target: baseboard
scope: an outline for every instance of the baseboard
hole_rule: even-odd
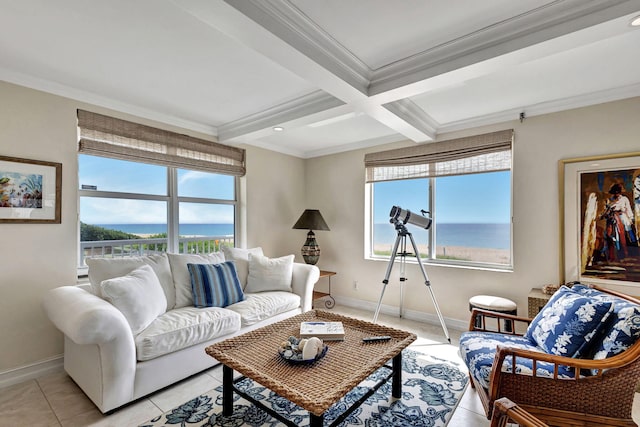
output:
[[[371,311],[372,317],[377,307],[377,303],[348,297],[332,295],[338,304],[350,307],[362,309]],[[440,321],[437,315],[413,310],[403,309],[403,317],[407,319],[440,326]],[[444,317],[444,321],[447,328],[459,331],[467,331],[469,324],[468,320],[464,321],[457,319],[453,319]],[[400,307],[392,306],[382,304],[380,307],[380,313],[391,316],[400,317]]]
[[[0,389],[16,384],[32,380],[51,373],[59,372],[63,370],[63,355],[60,355],[31,364],[5,371],[0,372]]]

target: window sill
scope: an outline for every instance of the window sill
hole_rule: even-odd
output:
[[[424,266],[431,266],[466,269],[475,270],[508,273],[513,273],[513,265],[503,265],[475,262],[464,262],[464,263],[452,261],[436,259],[424,259],[423,257],[422,262]],[[364,260],[371,261],[382,262],[389,263],[390,258],[386,257],[366,256]],[[407,264],[413,264],[417,265],[419,263],[413,258],[409,257],[405,260]],[[398,261],[396,258],[396,264]]]

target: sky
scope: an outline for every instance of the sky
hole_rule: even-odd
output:
[[[437,178],[436,183],[436,213],[437,223],[510,223],[511,209],[510,171]],[[410,211],[415,214],[420,214],[420,209],[429,210],[428,178],[376,183],[374,191],[374,223],[384,223],[389,221],[389,216],[392,206],[399,206]]]
[[[165,167],[84,155],[79,155],[79,184],[96,186],[98,190],[159,195],[166,195],[168,186]],[[167,224],[167,210],[165,201],[95,198],[81,198],[81,222],[92,224],[122,224],[137,223],[144,224]],[[178,170],[178,192],[180,196],[215,198],[226,200],[233,199],[234,176],[192,171]],[[196,203],[180,203],[180,222],[184,224],[191,223],[201,223],[216,224],[233,223],[234,215],[234,207],[229,205],[212,205]],[[105,175],[105,170],[110,172]]]
[[[510,171],[437,178],[436,186],[437,223],[509,223],[511,212]],[[85,155],[79,155],[79,184],[96,186],[97,190],[162,195],[167,193],[167,180],[165,167]],[[144,224],[166,224],[166,203],[162,201],[92,198],[81,198],[81,221],[91,224],[120,224],[137,223]],[[388,223],[391,206],[399,206],[419,215],[421,209],[429,210],[428,179],[416,179],[376,183],[374,189],[374,223]],[[233,199],[233,176],[181,170],[178,175],[178,191],[180,196],[215,198],[229,200]],[[234,215],[233,206],[190,203],[180,203],[180,223],[233,224]]]

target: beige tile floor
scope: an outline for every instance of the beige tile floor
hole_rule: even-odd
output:
[[[222,369],[218,366],[176,384],[122,408],[107,416],[103,415],[64,372],[56,373],[0,390],[0,427],[18,426],[75,427],[87,426],[104,427],[110,426],[117,427],[136,426],[175,407],[200,394],[208,392],[221,385]],[[461,332],[449,330],[452,345],[446,341],[442,329],[438,326],[380,314],[379,322],[414,332],[420,337],[413,345],[418,350],[450,359],[457,358],[457,344]],[[469,386],[449,422],[449,427],[482,427],[489,426],[476,393]],[[333,311],[370,321],[373,317],[371,312],[336,305]],[[640,419],[640,399],[636,399],[634,418],[637,423]]]

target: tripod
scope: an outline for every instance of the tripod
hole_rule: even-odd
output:
[[[428,289],[443,330],[445,336],[450,344],[451,342],[447,328],[433,292],[430,281],[428,277],[423,264],[416,244],[411,233],[407,229],[403,222],[398,220],[393,220],[397,233],[397,237],[395,241],[386,272],[384,280],[382,281],[384,285],[374,314],[373,323],[376,323],[382,301],[390,276],[396,256],[401,256],[401,267],[400,280],[401,286],[400,317],[402,317],[403,293],[403,285],[406,280],[405,273],[406,256],[410,254],[406,250],[406,241],[408,236],[412,245],[414,253]],[[401,252],[397,253],[400,245]]]

